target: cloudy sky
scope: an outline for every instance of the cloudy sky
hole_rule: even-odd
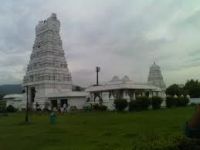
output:
[[[161,67],[163,76],[167,85],[174,83],[183,83],[189,78],[200,79],[200,1],[198,0],[137,0],[47,0],[1,0],[0,11],[0,84],[4,84],[21,83],[26,70],[35,36],[35,27],[39,20],[43,20],[50,16],[52,12],[56,13],[58,18],[61,22],[61,36],[69,68],[72,73],[73,83],[86,86],[95,82],[95,66],[101,66],[100,79],[101,82],[110,80],[114,74],[121,76],[128,75],[133,81],[140,82],[145,82],[147,79],[149,68],[154,61]]]

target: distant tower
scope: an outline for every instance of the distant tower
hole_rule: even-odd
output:
[[[57,93],[69,91],[72,91],[72,81],[70,72],[69,72],[67,63],[65,58],[64,51],[62,47],[62,43],[61,38],[59,34],[60,30],[60,22],[57,18],[54,12],[50,17],[43,21],[39,21],[39,22],[35,29],[36,37],[34,43],[32,52],[29,63],[27,67],[26,76],[25,74],[23,83],[25,87],[28,87],[28,91],[29,101],[37,103],[43,103],[48,100],[49,93]]]
[[[166,85],[165,85],[161,71],[159,66],[154,62],[154,63],[150,68],[148,79],[148,84],[154,85],[161,88],[163,90],[165,90],[166,89]]]

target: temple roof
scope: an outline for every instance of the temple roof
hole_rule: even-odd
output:
[[[24,98],[24,94],[8,94],[9,95],[5,95],[3,98],[3,100],[9,100],[18,101],[22,101]]]
[[[116,76],[114,76],[111,81],[104,84],[105,85],[95,86],[91,86],[86,89],[87,92],[104,91],[116,90],[123,89],[135,89],[133,90],[138,89],[148,90],[157,91],[161,91],[161,89],[155,86],[147,84],[148,83],[136,83],[131,80],[130,80],[128,76],[124,76],[121,80]],[[114,79],[116,80],[113,80]]]
[[[120,78],[117,76],[113,76],[112,80],[110,82],[120,81]]]
[[[131,83],[123,83],[119,84],[107,84],[99,86],[92,86],[87,88],[86,91],[88,92],[103,91],[117,90],[122,89],[132,89],[136,90],[139,89],[148,90],[157,91],[161,91],[161,89],[152,85],[145,84]]]
[[[131,80],[129,78],[126,74],[122,79],[122,81],[126,82]]]

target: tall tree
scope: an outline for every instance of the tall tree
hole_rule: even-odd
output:
[[[187,93],[188,95],[189,93],[190,97],[195,98],[199,98],[200,96],[200,82],[197,80],[190,79],[192,80],[188,80],[185,85],[184,88],[184,89]]]
[[[174,96],[175,95],[179,96],[183,94],[184,94],[183,88],[176,84],[173,84],[169,86],[166,90],[166,94],[169,95]]]

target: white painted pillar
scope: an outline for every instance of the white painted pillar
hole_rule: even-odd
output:
[[[133,100],[136,100],[136,96],[134,91],[133,94]]]

